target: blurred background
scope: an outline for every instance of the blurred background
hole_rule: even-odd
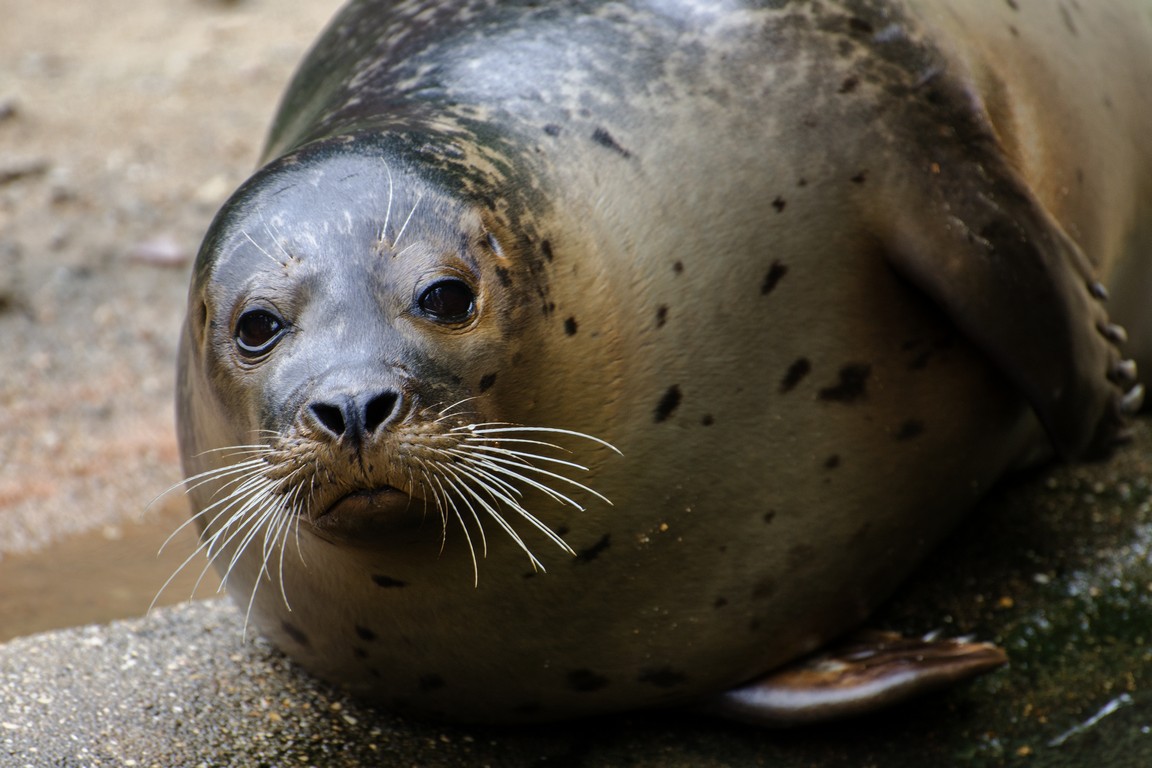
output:
[[[188,527],[157,556],[163,542],[189,515],[181,490],[163,494],[181,479],[172,418],[175,354],[191,261],[210,219],[229,193],[253,170],[281,91],[303,53],[341,0],[102,0],[98,2],[0,0],[0,640],[54,628],[142,615],[164,583],[197,546]],[[659,758],[661,749],[711,756],[730,750],[736,757],[700,765],[924,765],[946,754],[969,765],[1152,765],[1152,424],[1138,424],[1135,444],[1109,464],[1037,472],[995,495],[876,617],[873,626],[916,632],[972,633],[1004,644],[1013,660],[1009,668],[956,691],[841,727],[774,734],[722,728],[670,735],[657,728],[633,739],[627,720],[607,748]],[[162,604],[190,597],[205,561],[197,557],[159,597]],[[582,765],[588,741],[582,735],[566,763]],[[207,597],[219,584],[211,572],[196,594]]]
[[[253,170],[280,94],[300,57],[339,5],[339,0],[105,0],[94,2],[0,0],[0,353],[0,640],[58,627],[142,614],[166,580],[196,548],[190,525],[158,555],[162,543],[189,515],[181,489],[160,496],[181,479],[173,422],[173,386],[176,349],[191,264],[209,220],[226,197]],[[188,598],[204,564],[197,558],[159,597],[164,604]],[[211,595],[219,584],[211,572],[197,594]]]

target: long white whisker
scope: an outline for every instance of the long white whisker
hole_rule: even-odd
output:
[[[474,544],[466,523],[455,504],[451,502],[450,494],[444,488],[440,477],[433,475],[432,479],[440,489],[443,498],[451,507],[453,513],[459,522],[468,546],[474,573],[474,587],[478,585],[478,563]],[[486,555],[486,542],[482,525],[477,521],[479,530]],[[444,540],[446,544],[446,528],[445,526]]]
[[[226,514],[231,506],[246,498],[252,503],[252,496],[261,493],[258,483],[259,477],[249,477],[244,483],[225,498],[197,512],[179,526],[162,547],[167,545],[176,535],[188,525],[203,517],[207,518],[214,508],[221,507],[220,511],[211,517],[208,526],[215,525],[218,520]],[[225,532],[236,518],[234,513],[226,524],[200,543],[190,555],[177,567],[160,588],[149,607],[149,611],[154,607],[156,602],[171,583],[192,561],[202,554],[207,555],[207,563],[202,570],[192,590],[193,595],[199,587],[215,559],[213,551],[220,535]]]
[[[486,454],[491,453],[515,458],[521,460],[527,460],[532,459],[560,465],[583,471],[588,471],[587,467],[573,462],[544,455],[522,451],[481,443],[463,443],[458,450],[464,450],[482,452]]]
[[[394,191],[393,179],[389,164],[384,162],[385,169],[388,181],[388,188],[385,219],[383,227],[381,231],[380,242],[383,244],[387,242],[387,233],[393,202],[393,189]]]
[[[463,451],[453,449],[448,452],[466,459],[493,472],[516,478],[560,501],[581,511],[585,509],[582,505],[548,486],[509,468],[510,467],[534,472],[569,484],[585,492],[593,495],[610,505],[610,500],[582,483],[522,461],[515,461],[496,456],[470,457]]]
[[[486,536],[482,522],[476,510],[465,494],[468,489],[454,469],[450,467],[440,467],[447,474],[443,478],[437,477],[438,484],[442,480],[448,483],[448,492],[455,491],[455,495],[467,508],[476,523],[481,538],[482,550],[482,557],[486,558],[488,551]],[[457,505],[453,504],[454,510]]]
[[[489,434],[498,434],[522,432],[548,433],[566,435],[585,439],[606,447],[619,455],[623,455],[621,451],[606,441],[591,435],[571,430],[543,427],[513,426],[505,426],[494,422],[492,425],[484,424],[467,425],[456,428],[452,431],[466,431],[471,433],[484,435]]]
[[[444,468],[455,473],[462,473],[474,480],[480,486],[496,501],[502,502],[543,533],[556,544],[570,553],[575,554],[567,543],[541,521],[529,512],[517,501],[489,483],[491,476],[473,466],[459,465],[451,465]],[[534,564],[544,570],[543,566],[531,552],[522,539],[499,513],[476,493],[467,483],[462,483],[463,488],[481,504],[489,514],[516,542],[528,555]]]
[[[261,221],[266,233],[281,254],[283,254],[285,261],[281,262],[281,266],[285,266],[292,261],[292,257],[288,252],[281,241],[280,232],[274,232],[267,222],[262,216]]]
[[[398,248],[401,239],[408,225],[422,200],[422,196],[418,197],[392,245],[393,249]]]
[[[191,476],[173,484],[157,495],[145,506],[146,511],[160,499],[172,492],[183,487],[186,493],[200,486],[195,482],[205,477],[209,481],[216,477],[226,476],[238,471],[236,468],[247,464],[250,462],[244,462],[238,465],[230,465],[223,467],[216,468]],[[195,483],[191,486],[186,485],[191,482]]]
[[[439,423],[449,418],[459,416],[462,414],[455,414],[451,413],[452,410],[470,401],[478,399],[478,396],[469,396],[471,397],[464,398],[440,410],[439,409],[440,417],[434,420],[434,423]]]
[[[269,259],[281,267],[285,267],[285,264],[276,259],[261,246],[245,231],[241,233],[253,246]]]
[[[498,471],[505,475],[533,485],[550,497],[561,503],[567,503],[579,509],[583,509],[570,500],[549,488],[521,476],[496,467],[485,468],[482,462],[469,461],[454,467],[465,471],[484,486],[486,491],[513,509],[560,547],[570,553],[575,554],[568,544],[537,518],[526,510],[520,502],[511,495],[521,496],[521,491],[491,472]],[[503,489],[504,493],[497,492],[496,488]]]

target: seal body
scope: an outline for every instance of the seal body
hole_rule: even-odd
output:
[[[1019,8],[1013,1],[762,3],[358,2],[343,9],[309,55],[284,98],[262,167],[215,219],[195,266],[180,361],[178,421],[188,483],[209,552],[256,626],[304,667],[405,711],[484,721],[554,718],[697,701],[770,672],[860,623],[1004,473],[1053,453],[1071,458],[1108,449],[1135,401],[1134,368],[1119,352],[1120,321],[1134,330],[1129,355],[1147,352],[1150,222],[1152,108],[1140,90],[1152,75],[1152,18],[1145,3],[1115,1]],[[1120,283],[1106,312],[1103,283]]]

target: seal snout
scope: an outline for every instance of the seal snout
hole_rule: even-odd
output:
[[[380,391],[361,393],[341,393],[315,398],[305,408],[305,416],[330,439],[356,446],[362,445],[384,427],[396,421],[401,413],[402,395],[393,389],[385,389]]]

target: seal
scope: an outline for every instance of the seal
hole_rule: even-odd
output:
[[[691,703],[757,722],[812,719],[857,711],[1003,661],[990,646],[880,638],[840,656],[866,664],[812,677],[787,666],[862,623],[1000,477],[1045,458],[1103,455],[1120,439],[1142,393],[1132,360],[1148,358],[1152,227],[1152,108],[1142,89],[1152,75],[1152,17],[1138,1],[1026,4],[1009,0],[603,3],[355,0],[339,13],[305,60],[283,99],[261,167],[216,215],[194,266],[178,376],[178,426],[188,488],[207,553],[254,625],[303,667],[404,712],[464,720],[526,721]]]

